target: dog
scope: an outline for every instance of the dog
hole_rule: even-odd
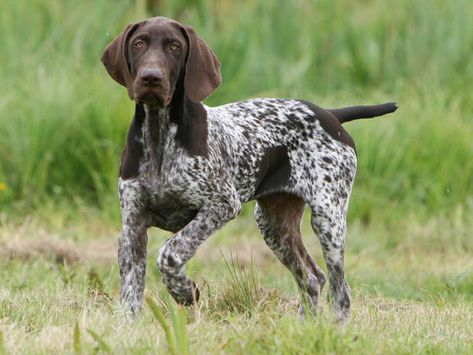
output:
[[[311,209],[311,224],[320,241],[328,271],[335,318],[342,323],[350,316],[351,295],[344,271],[344,252],[348,203],[357,167],[357,157],[354,141],[340,124],[354,119],[375,117],[396,111],[396,103],[326,110],[304,100],[286,99],[252,99],[210,108],[202,103],[221,83],[220,63],[214,53],[192,28],[166,17],[156,17],[131,24],[107,46],[101,59],[110,76],[117,82],[127,88],[130,99],[135,101],[135,114],[130,126],[120,165],[118,185],[122,217],[122,231],[119,238],[118,259],[121,281],[121,300],[132,314],[139,311],[143,303],[147,249],[147,228],[156,227],[175,233],[160,249],[157,264],[168,291],[178,304],[190,305],[199,300],[199,290],[194,282],[185,275],[184,266],[209,236],[239,214],[242,204],[251,200],[257,200],[254,216],[265,242],[294,276],[301,292],[300,312],[303,317],[307,308],[315,315],[320,294],[327,277],[306,250],[301,237],[300,222],[306,205]]]

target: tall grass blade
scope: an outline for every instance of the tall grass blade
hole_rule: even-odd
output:
[[[104,341],[102,337],[97,334],[97,333],[90,329],[87,329],[87,331],[92,338],[96,341],[99,347],[99,349],[106,353],[112,353],[110,348],[108,344]]]
[[[7,352],[5,348],[4,342],[4,338],[3,333],[4,332],[0,331],[0,355],[7,354]]]
[[[82,353],[80,341],[80,329],[78,323],[76,320],[73,333],[73,349],[75,354],[80,354]]]
[[[179,305],[177,307],[177,311],[174,306],[168,305],[170,315],[173,328],[173,331],[176,342],[176,346],[178,353],[184,355],[188,354],[188,345],[187,336],[185,328],[186,322],[186,316],[184,307]]]
[[[146,301],[150,308],[153,314],[160,324],[164,331],[168,346],[170,352],[177,355],[178,353],[176,350],[176,340],[170,329],[162,312],[155,302],[149,297],[148,298],[147,296]]]

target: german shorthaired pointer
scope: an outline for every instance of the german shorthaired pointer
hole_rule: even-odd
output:
[[[111,77],[126,88],[130,98],[136,102],[136,109],[121,159],[119,185],[123,227],[119,242],[118,257],[121,280],[121,299],[132,313],[140,310],[143,298],[147,249],[147,228],[154,226],[176,233],[160,249],[157,265],[169,292],[179,304],[190,305],[199,299],[199,291],[194,282],[185,275],[184,267],[200,245],[214,232],[239,214],[242,203],[256,199],[255,219],[266,243],[278,258],[293,274],[301,291],[300,311],[303,316],[305,304],[315,314],[320,292],[327,278],[304,247],[299,227],[305,206],[309,206],[312,212],[311,223],[320,240],[329,274],[334,310],[337,320],[344,321],[350,314],[350,289],[344,277],[344,247],[347,209],[357,164],[354,141],[340,124],[354,119],[373,117],[396,111],[395,103],[326,110],[306,101],[290,99],[253,99],[210,108],[200,103],[221,83],[220,63],[212,51],[192,28],[163,17],[156,17],[129,25],[104,51],[102,61]]]

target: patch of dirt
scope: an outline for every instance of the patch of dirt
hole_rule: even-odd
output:
[[[116,231],[112,231],[111,228],[104,229],[102,225],[95,223],[80,226],[79,230],[77,226],[68,226],[64,223],[58,222],[58,225],[51,228],[47,228],[41,223],[35,219],[26,217],[21,224],[5,223],[0,224],[0,259],[30,259],[45,258],[54,260],[60,264],[66,263],[71,264],[92,262],[93,263],[108,264],[116,261],[117,245],[116,238],[107,238],[107,236],[116,235]],[[85,233],[97,236],[96,240],[75,241],[67,235],[78,236]],[[61,233],[53,232],[60,229]]]
[[[109,264],[116,261],[116,242],[112,241],[108,242],[103,240],[84,243],[79,245],[68,241],[48,238],[24,239],[16,239],[10,240],[0,239],[0,258],[7,259],[25,259],[50,258],[61,264],[65,263],[69,264],[93,262],[94,263]]]

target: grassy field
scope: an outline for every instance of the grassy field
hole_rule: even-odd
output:
[[[0,352],[13,353],[223,353],[466,353],[473,353],[473,110],[473,2],[466,0],[399,0],[394,3],[387,0],[213,1],[157,1],[154,9],[147,8],[144,1],[0,0],[0,301]],[[157,230],[151,231],[146,293],[171,327],[168,337],[149,305],[134,322],[127,322],[117,302],[119,282],[115,253],[120,224],[116,189],[117,165],[133,108],[124,89],[112,82],[98,60],[104,47],[127,23],[154,14],[169,16],[192,25],[215,51],[222,63],[223,84],[206,102],[212,106],[249,97],[291,97],[307,99],[325,107],[397,101],[401,108],[391,117],[345,125],[358,144],[359,166],[350,207],[346,262],[348,279],[353,291],[353,314],[351,323],[342,329],[334,325],[324,293],[318,319],[300,322],[296,313],[297,293],[294,281],[262,241],[252,220],[252,203],[245,208],[241,216],[210,239],[187,268],[202,289],[202,302],[195,308],[179,309],[168,299],[155,264],[156,253],[168,234]],[[318,263],[324,267],[318,242],[306,217],[303,226],[306,244]]]
[[[317,319],[303,322],[298,319],[296,286],[290,275],[276,260],[258,235],[255,225],[243,219],[236,220],[210,239],[188,266],[189,273],[201,287],[202,297],[198,307],[181,310],[182,316],[171,332],[178,341],[178,354],[193,353],[281,354],[348,353],[406,354],[411,353],[471,353],[473,349],[473,290],[471,221],[465,225],[462,221],[461,211],[457,211],[456,218],[435,218],[421,225],[408,220],[394,228],[387,228],[379,224],[368,226],[357,223],[351,224],[346,264],[353,293],[353,313],[351,322],[343,328],[335,326],[326,297],[328,290],[323,291],[320,314]],[[105,228],[100,220],[91,214],[84,214],[88,224],[68,225],[57,217],[47,222],[29,219],[20,225],[5,223],[1,230],[2,259],[0,269],[0,304],[2,348],[15,353],[90,353],[97,350],[114,353],[162,353],[171,350],[162,327],[148,306],[134,322],[127,321],[117,303],[119,280],[115,257],[117,228]],[[180,313],[163,288],[155,263],[158,248],[168,235],[154,229],[150,237],[146,295],[156,302],[171,327],[173,313]],[[304,232],[309,250],[320,264],[323,260],[315,237],[304,222]]]

